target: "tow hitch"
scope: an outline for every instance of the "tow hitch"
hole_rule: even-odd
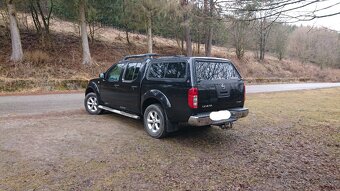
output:
[[[223,124],[217,126],[220,127],[220,128],[225,130],[230,129],[233,127],[233,123],[231,122],[227,123]]]

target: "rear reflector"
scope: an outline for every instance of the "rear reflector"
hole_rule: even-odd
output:
[[[198,89],[196,88],[190,88],[188,91],[188,104],[190,108],[194,109],[198,108]]]

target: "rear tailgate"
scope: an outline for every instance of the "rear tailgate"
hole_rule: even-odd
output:
[[[243,107],[244,103],[244,83],[240,75],[232,63],[228,61],[222,60],[193,60],[193,68],[195,81],[195,85],[198,90],[198,105],[197,112],[202,112],[222,110],[239,107]]]

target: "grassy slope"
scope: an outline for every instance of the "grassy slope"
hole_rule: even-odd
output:
[[[52,35],[50,47],[42,47],[33,31],[21,30],[22,39],[25,56],[25,61],[22,63],[10,63],[8,60],[11,50],[9,37],[5,33],[4,27],[0,27],[0,79],[14,86],[21,86],[25,89],[26,85],[16,79],[32,79],[29,84],[34,84],[38,87],[46,85],[45,81],[51,81],[51,79],[89,79],[95,77],[101,72],[106,70],[109,66],[118,61],[124,56],[130,54],[138,54],[146,52],[146,36],[138,34],[131,34],[132,45],[128,46],[124,38],[124,33],[112,28],[102,28],[97,31],[96,41],[90,45],[91,51],[96,64],[89,66],[81,66],[81,49],[77,26],[70,22],[57,20],[53,20],[51,26]],[[299,62],[291,60],[287,60],[279,61],[268,54],[265,61],[261,63],[254,59],[252,53],[248,53],[243,60],[238,60],[235,56],[233,50],[221,47],[213,47],[213,56],[231,59],[237,66],[243,76],[250,81],[256,80],[260,82],[270,79],[288,81],[295,79],[318,81],[340,81],[340,70],[330,69],[321,69],[317,66],[310,64],[303,64]],[[155,37],[155,52],[168,55],[178,54],[182,53],[175,40],[167,39],[159,37]],[[204,52],[203,47],[200,52]],[[35,88],[30,86],[30,90]],[[15,79],[14,83],[11,79]]]

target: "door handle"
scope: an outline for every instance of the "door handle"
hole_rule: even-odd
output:
[[[137,86],[131,86],[131,87],[133,90],[139,87]]]
[[[120,86],[118,84],[114,84],[115,89],[116,88]]]

